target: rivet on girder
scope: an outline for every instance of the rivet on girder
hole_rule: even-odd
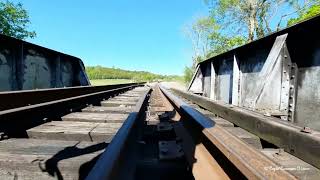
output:
[[[283,155],[284,151],[285,150],[281,148],[277,150],[279,151],[275,153],[278,155]]]
[[[304,128],[300,131],[306,133],[311,133],[312,132],[311,128],[307,127],[302,127]]]
[[[168,151],[168,149],[166,148],[162,148],[161,151],[162,154],[166,154]]]

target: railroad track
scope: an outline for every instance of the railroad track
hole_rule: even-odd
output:
[[[301,179],[316,179],[320,178],[320,172],[317,166],[318,159],[312,160],[302,157],[298,158],[276,146],[274,141],[268,141],[247,130],[239,124],[216,112],[211,112],[200,106],[201,102],[176,90],[170,91],[156,84],[150,87],[139,84],[125,84],[102,87],[68,88],[5,93],[0,93],[0,97],[7,100],[0,106],[0,117],[2,136],[0,143],[0,179],[170,179]],[[309,157],[318,156],[312,150]],[[299,152],[299,148],[291,148]],[[303,139],[308,142],[307,138]]]
[[[0,142],[0,179],[84,179],[98,157],[103,152],[128,116],[134,109],[134,107],[140,98],[145,99],[145,95],[148,91],[148,87],[136,87],[142,84],[126,84],[122,85],[116,85],[96,87],[63,88],[59,89],[8,92],[0,93],[2,99],[0,117],[1,122],[2,138]]]
[[[260,179],[265,177],[269,172],[286,171],[291,175],[285,178],[310,179],[319,179],[320,175],[319,167],[319,159],[320,141],[319,132],[304,128],[299,127],[285,122],[279,119],[234,106],[220,102],[212,101],[208,98],[186,92],[176,89],[172,89],[172,93],[176,95],[184,101],[188,106],[192,107],[213,122],[216,129],[211,132],[215,134],[212,138],[206,131],[203,132],[207,138],[211,138],[215,145],[227,158],[231,162],[248,178],[256,178]],[[267,165],[262,162],[254,159],[257,155],[266,157],[273,162]],[[240,140],[250,147],[249,149],[233,144]],[[279,178],[282,176],[274,176],[270,174],[266,177]],[[231,135],[229,138],[221,137]],[[251,154],[244,155],[249,152]]]

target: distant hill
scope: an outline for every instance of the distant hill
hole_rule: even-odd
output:
[[[161,75],[148,72],[144,71],[133,71],[125,70],[117,68],[111,68],[99,66],[87,66],[86,69],[87,74],[91,80],[96,79],[129,79],[135,81],[153,81],[157,80],[172,81],[179,81],[183,78],[181,76],[173,75]]]

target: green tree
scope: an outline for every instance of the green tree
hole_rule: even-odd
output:
[[[289,8],[296,2],[299,0],[207,0],[207,2],[210,6],[211,17],[217,21],[223,28],[225,33],[232,37],[236,35],[241,35],[242,37],[246,37],[248,42],[252,41],[256,38],[260,38],[273,31],[270,25],[271,22],[278,13],[285,13],[278,10],[285,7]]]
[[[244,44],[247,42],[245,38],[240,36],[236,36],[232,37],[224,35],[223,35],[220,33],[214,33],[209,36],[209,37],[211,40],[210,45],[211,43],[211,48],[208,53],[206,57],[212,57],[230,50],[234,48]]]
[[[301,14],[300,12],[297,18],[293,18],[289,19],[287,25],[289,26],[293,25],[302,21],[313,17],[320,14],[320,4],[315,4],[314,3],[311,7],[301,11]],[[320,1],[318,2],[320,3]]]
[[[173,76],[165,76],[148,72],[142,71],[132,71],[124,70],[117,68],[110,68],[99,66],[90,66],[86,67],[86,72],[90,80],[99,79],[128,79],[136,81],[146,81],[165,80],[176,80],[174,81],[181,79],[181,77],[172,75]]]
[[[20,3],[15,4],[15,3],[7,1],[3,2],[0,2],[0,33],[6,35],[20,39],[24,39],[29,37],[33,39],[36,35],[37,34],[33,31],[28,31],[27,28],[30,23],[28,12],[24,9],[22,4]]]
[[[190,67],[186,66],[184,70],[184,81],[185,83],[189,83],[191,80],[194,72],[194,68],[192,67]]]
[[[193,71],[198,63],[204,60],[214,56],[220,54],[245,43],[246,41],[244,37],[238,36],[230,37],[223,34],[220,27],[215,20],[211,17],[203,17],[195,19],[194,23],[185,27],[185,33],[192,43],[193,50],[192,63],[191,67],[185,67],[184,72],[184,78],[185,82],[191,81]]]

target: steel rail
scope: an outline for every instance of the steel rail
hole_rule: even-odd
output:
[[[272,161],[262,154],[261,152],[257,151],[215,123],[193,108],[188,105],[180,99],[167,90],[161,86],[161,90],[165,95],[177,108],[178,112],[182,115],[187,117],[184,121],[194,121],[195,126],[191,127],[186,127],[188,131],[192,131],[194,129],[200,130],[203,136],[223,153],[232,163],[234,165],[249,179],[296,179],[293,175],[286,171],[276,171],[274,172],[266,169],[265,167],[275,167],[278,165]]]
[[[10,91],[0,92],[0,96],[1,102],[0,107],[0,111],[20,107],[37,104],[60,99],[63,99],[76,96],[103,91],[119,88],[129,86],[138,86],[144,84],[144,82],[139,83],[132,83],[120,84],[100,86],[82,86],[62,88],[41,89],[33,90],[14,91]]]
[[[0,130],[6,133],[11,134],[16,134],[12,132],[24,132],[26,129],[44,122],[47,120],[58,119],[62,117],[62,116],[71,112],[79,110],[91,104],[99,104],[101,100],[105,99],[110,97],[133,88],[137,86],[137,85],[124,86],[124,87],[87,94],[73,97],[46,102],[28,106],[20,107],[8,110],[0,111],[0,121],[2,124]]]
[[[239,107],[233,106],[228,104],[224,104],[220,102],[213,101],[208,98],[202,96],[196,95],[176,89],[172,89],[172,91],[184,98],[185,98],[195,103],[221,117],[227,120],[269,142],[283,149],[289,153],[293,155],[318,168],[320,168],[320,133],[316,131],[308,132],[303,132],[303,128],[299,127],[287,122],[282,121],[277,118],[265,116],[262,114],[255,112]]]
[[[130,113],[128,117],[125,121],[122,126],[118,131],[111,142],[103,153],[98,160],[86,178],[88,180],[114,179],[120,176],[121,171],[121,166],[123,166],[124,161],[120,158],[124,158],[130,136],[132,137],[133,131],[137,129],[137,124],[141,115],[143,112],[147,102],[147,97],[151,89],[148,89],[144,94],[139,100],[132,113]]]

